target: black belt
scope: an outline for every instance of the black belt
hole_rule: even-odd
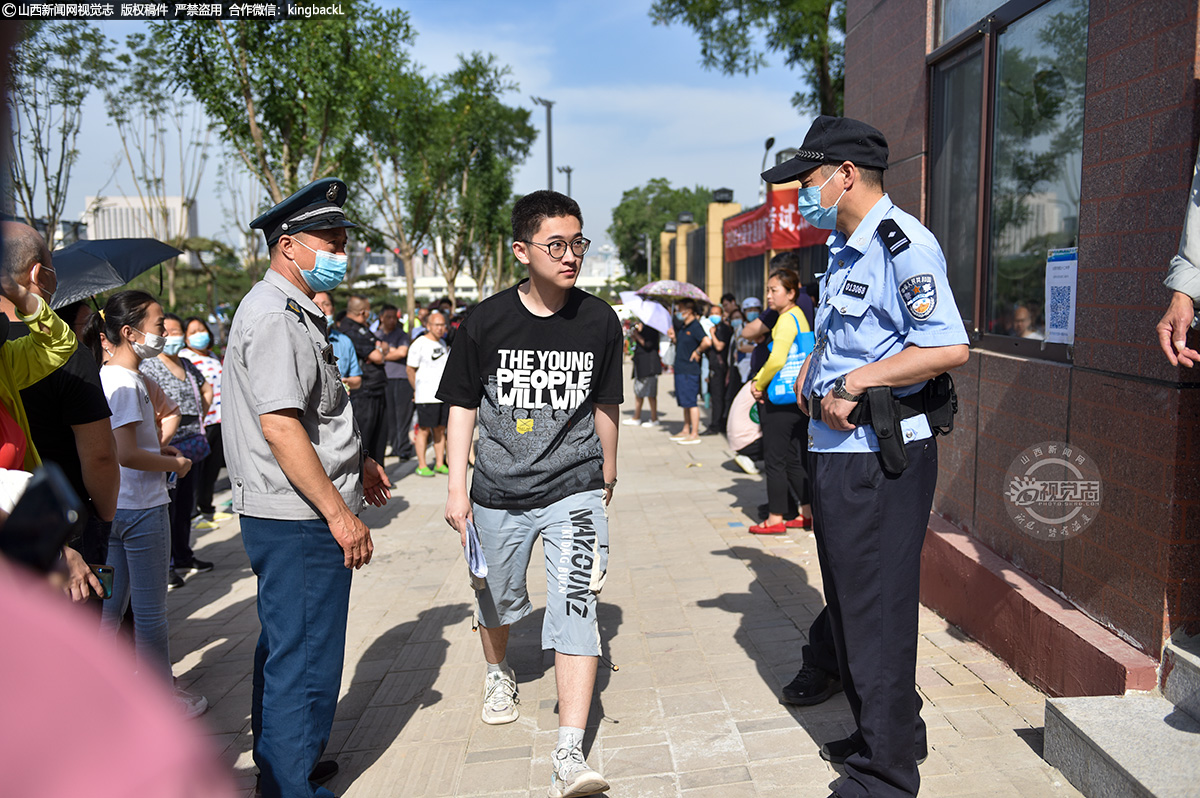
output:
[[[897,398],[900,408],[900,419],[904,420],[926,413],[926,400],[922,391],[906,396]],[[858,426],[865,424],[871,424],[871,417],[870,406],[868,402],[860,400],[850,414],[848,418],[849,423]],[[814,420],[821,420],[821,401],[824,397],[810,396],[808,402],[809,416]]]

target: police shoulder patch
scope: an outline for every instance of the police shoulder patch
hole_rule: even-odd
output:
[[[936,308],[937,298],[936,282],[932,274],[927,273],[913,276],[903,281],[899,287],[901,298],[912,317],[917,320],[928,319]]]
[[[897,255],[906,250],[910,244],[910,240],[904,233],[894,219],[886,218],[879,223],[877,230],[884,245],[893,256]]]
[[[299,322],[303,324],[304,318],[304,312],[297,302],[293,298],[288,298],[285,307],[286,310],[295,314]]]

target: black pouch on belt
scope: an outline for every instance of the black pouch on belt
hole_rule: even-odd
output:
[[[952,377],[949,373],[943,373],[928,381],[922,391],[928,423],[935,435],[946,435],[953,431],[954,425],[954,417],[958,410],[958,400]]]
[[[871,423],[879,442],[881,463],[885,472],[895,475],[901,473],[907,468],[908,459],[900,427],[900,405],[889,386],[878,386],[868,389],[862,401],[868,404],[871,418]]]

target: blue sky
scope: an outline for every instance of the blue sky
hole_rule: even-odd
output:
[[[649,0],[608,0],[604,2],[448,0],[381,4],[406,9],[418,34],[412,56],[430,71],[441,73],[455,68],[458,53],[491,52],[511,67],[520,91],[509,95],[508,103],[530,108],[539,136],[515,180],[518,194],[546,187],[545,110],[530,100],[531,94],[553,100],[553,164],[573,166],[572,191],[585,215],[585,233],[598,242],[606,241],[611,212],[624,191],[661,176],[677,186],[729,187],[744,206],[755,205],[764,140],[774,135],[778,147],[798,145],[812,117],[795,111],[789,101],[802,79],[774,58],[771,66],[751,76],[726,76],[700,67],[698,42],[690,28],[654,26],[648,16]],[[95,194],[112,175],[120,143],[97,98],[90,101],[66,214],[75,219],[83,211],[85,195]],[[210,161],[199,197],[200,233],[233,240],[233,222],[223,212],[215,162]],[[103,192],[115,195],[132,184],[123,168]],[[131,23],[107,23],[104,30],[119,39],[135,28]],[[555,172],[555,189],[565,190],[566,175]]]

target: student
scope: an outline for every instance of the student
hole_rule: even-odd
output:
[[[431,477],[436,473],[449,474],[445,458],[445,436],[449,407],[436,395],[447,363],[447,348],[443,338],[447,330],[446,315],[439,311],[433,311],[427,318],[425,332],[410,344],[406,362],[406,373],[413,390],[417,419],[417,430],[414,437],[418,466],[415,472],[418,476]],[[427,449],[432,434],[435,456],[434,468],[429,468],[427,462]]]
[[[532,611],[525,579],[535,538],[541,537],[546,561],[548,599],[542,629],[542,648],[554,650],[559,712],[559,740],[552,756],[551,798],[594,794],[608,789],[608,782],[585,762],[582,746],[601,648],[595,604],[604,579],[608,555],[608,530],[605,510],[616,484],[618,407],[622,399],[622,328],[610,305],[574,287],[590,242],[582,236],[582,215],[574,199],[543,189],[518,200],[512,212],[513,255],[529,269],[529,278],[479,304],[467,318],[453,344],[438,397],[450,405],[448,440],[450,475],[445,517],[466,546],[467,522],[473,519],[488,566],[486,585],[477,594],[481,639],[487,664],[482,719],[491,725],[518,719],[516,678],[505,657],[510,625]],[[474,474],[468,499],[467,464],[476,417],[481,425]],[[564,573],[558,563],[571,563]]]
[[[139,364],[144,359],[153,359],[164,349],[164,311],[151,295],[140,291],[121,291],[110,298],[102,315],[94,317],[94,325],[103,325],[105,353],[109,359],[100,372],[101,380],[112,414],[111,420],[120,466],[120,488],[109,543],[107,564],[114,567],[112,596],[105,604],[100,628],[114,636],[128,605],[132,602],[139,673],[158,673],[169,686],[174,686],[169,653],[166,605],[170,534],[166,474],[172,471],[182,479],[189,473],[192,463],[171,446],[160,444],[153,406]],[[185,715],[192,718],[207,709],[206,698],[176,689],[175,698]]]

